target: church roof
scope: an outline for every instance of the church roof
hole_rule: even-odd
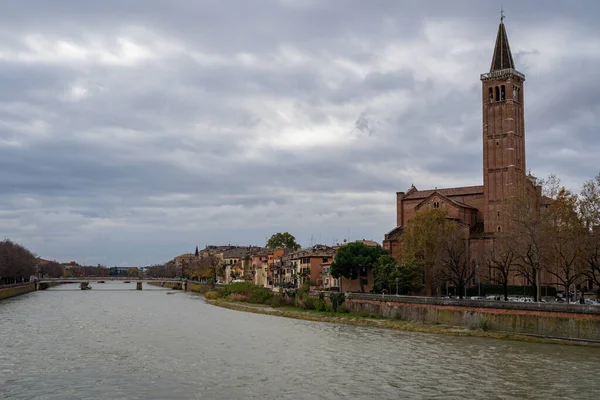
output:
[[[496,42],[494,52],[490,69],[490,73],[491,72],[497,71],[505,69],[515,69],[513,58],[511,52],[507,34],[503,21],[501,21],[498,30]]]
[[[460,208],[464,208],[476,210],[478,209],[476,208],[461,202],[454,200],[443,194],[442,194],[440,190],[434,190],[431,194],[424,199],[416,206],[415,205],[415,210],[419,209],[420,208],[429,201],[429,199],[436,196],[436,195],[442,198],[450,204],[456,206]]]
[[[467,186],[469,187],[448,188],[444,189],[440,189],[422,190],[423,191],[416,190],[407,192],[404,198],[406,200],[427,198],[435,192],[437,192],[447,197],[450,196],[460,196],[478,194],[483,194],[484,190],[483,186]]]

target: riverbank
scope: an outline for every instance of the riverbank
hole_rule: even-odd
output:
[[[17,296],[32,292],[36,290],[35,284],[31,283],[29,284],[25,284],[21,285],[2,288],[0,286],[0,301],[6,299]]]
[[[505,332],[491,331],[480,329],[471,329],[439,324],[430,324],[382,318],[374,318],[370,316],[363,316],[347,313],[343,314],[300,309],[286,306],[274,308],[266,305],[233,302],[225,300],[207,300],[207,303],[219,307],[246,312],[319,322],[324,322],[403,331],[469,337],[479,337],[538,343],[562,344],[600,347],[600,342],[570,340],[540,337],[535,335],[519,335]]]
[[[16,286],[4,287],[5,288],[0,287],[0,301],[6,299],[26,294],[32,292],[36,291],[35,283],[27,283],[20,285]],[[62,284],[61,282],[44,282],[42,287],[38,288],[38,290],[44,290],[47,288],[56,286]]]

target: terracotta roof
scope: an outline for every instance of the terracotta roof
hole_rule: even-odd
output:
[[[431,196],[435,191],[447,197],[454,196],[461,196],[475,194],[483,194],[484,190],[484,186],[469,186],[467,187],[449,188],[443,189],[417,190],[411,192],[404,197],[405,200],[416,199],[421,199]]]
[[[494,52],[490,69],[490,72],[506,69],[515,69],[513,58],[511,52],[507,35],[505,27],[503,22],[501,22],[498,29],[497,37]]]

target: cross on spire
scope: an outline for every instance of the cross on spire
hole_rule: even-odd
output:
[[[501,21],[502,23],[505,18],[503,6],[501,6],[501,10],[500,13],[501,17]]]

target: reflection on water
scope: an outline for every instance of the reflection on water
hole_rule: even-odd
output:
[[[200,296],[181,292],[167,296],[167,290],[144,284],[144,291],[136,291],[134,283],[92,283],[93,291],[81,291],[74,283],[0,302],[0,399],[235,399],[239,398],[322,399],[354,398],[359,399],[558,399],[600,399],[600,348],[550,345],[400,332],[295,320],[228,310],[207,305]]]

